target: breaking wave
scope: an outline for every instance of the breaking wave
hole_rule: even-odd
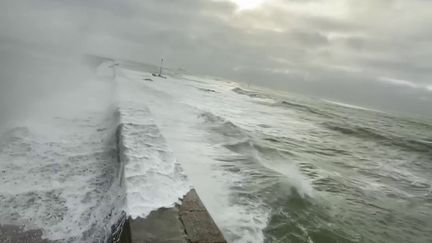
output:
[[[120,118],[119,135],[120,158],[124,166],[124,180],[126,191],[126,211],[133,219],[138,217],[145,218],[154,210],[164,207],[171,207],[191,189],[189,182],[175,156],[168,146],[158,127],[155,123],[151,113],[144,102],[138,97],[134,96],[133,87],[123,83],[119,85],[118,102]]]
[[[200,115],[205,118],[209,128],[223,136],[224,140],[223,146],[234,154],[234,160],[241,158],[241,160],[246,167],[257,167],[250,176],[259,171],[265,172],[266,176],[281,177],[285,177],[285,181],[289,183],[291,187],[302,195],[312,196],[312,188],[307,180],[303,177],[301,173],[291,160],[292,153],[290,151],[277,148],[266,142],[270,138],[263,136],[259,136],[239,127],[233,123],[213,114],[208,112],[205,112]],[[225,161],[230,159],[226,157],[218,159]],[[266,137],[261,140],[257,137]]]
[[[95,117],[81,120],[64,118],[59,117],[50,122],[50,128],[46,128],[44,124],[34,122],[11,128],[2,134],[0,148],[0,161],[8,164],[2,164],[2,184],[0,188],[0,205],[15,205],[5,209],[0,213],[0,221],[4,224],[25,226],[24,230],[41,230],[44,238],[67,242],[110,242],[112,233],[111,225],[116,225],[122,214],[124,192],[118,177],[120,166],[117,158],[118,154],[116,143],[116,118],[109,114],[103,122]],[[55,137],[45,136],[45,129],[50,129],[50,134],[55,134]]]
[[[394,136],[389,134],[385,134],[374,129],[367,127],[355,126],[351,126],[347,124],[342,124],[327,122],[322,124],[327,128],[334,131],[338,132],[342,134],[355,137],[379,142],[382,144],[390,146],[397,146],[405,149],[412,150],[419,152],[432,152],[432,143],[425,140],[412,139],[405,137]]]
[[[293,102],[289,101],[281,101],[273,104],[273,106],[277,106],[286,107],[300,111],[309,113],[321,116],[321,117],[330,118],[335,117],[336,115],[314,107],[306,105]]]
[[[235,88],[231,90],[234,92],[242,95],[246,95],[253,98],[261,98],[264,96],[261,93],[247,90],[242,89],[238,87]]]
[[[291,101],[285,100],[281,100],[283,101],[277,101],[271,104],[265,103],[267,105],[283,107],[285,107],[299,111],[313,114],[328,118],[331,118],[336,116],[335,114],[304,104],[302,104]],[[268,96],[267,96],[262,93],[243,89],[237,87],[231,90],[239,94],[248,96],[254,98],[268,98]]]
[[[53,101],[47,100],[47,110],[64,102],[67,109],[56,108],[54,114],[34,114],[26,121],[16,122],[15,126],[3,127],[0,134],[0,205],[9,205],[1,208],[0,216],[0,224],[10,227],[16,226],[23,231],[35,230],[40,233],[42,238],[54,241],[69,242],[117,242],[125,221],[127,217],[146,217],[150,212],[159,208],[173,206],[190,188],[187,179],[172,152],[167,146],[164,138],[154,123],[150,112],[142,103],[130,102],[126,99],[110,97],[114,91],[121,92],[122,87],[111,84],[109,80],[101,78],[101,82],[89,83],[89,89],[83,89],[78,92],[96,92],[108,94],[106,98],[93,103],[82,104],[77,101],[83,97],[72,92],[69,97]],[[140,100],[132,96],[131,100]],[[89,97],[95,94],[89,93]]]

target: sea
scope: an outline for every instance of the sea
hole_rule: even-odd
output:
[[[46,112],[39,112],[1,128],[0,145],[0,224],[23,225],[27,229],[42,229],[44,238],[64,242],[106,242],[113,225],[125,212],[132,217],[145,217],[152,211],[162,207],[172,206],[189,188],[195,188],[215,221],[229,242],[333,243],[350,242],[379,243],[432,243],[432,119],[405,116],[340,102],[244,85],[236,82],[219,78],[199,76],[167,71],[165,78],[155,76],[146,69],[119,62],[101,64],[94,79],[65,95],[55,96],[37,105],[43,110],[52,107]]]

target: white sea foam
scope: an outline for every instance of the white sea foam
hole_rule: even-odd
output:
[[[383,112],[381,111],[376,109],[368,108],[356,105],[349,104],[345,103],[339,102],[323,99],[321,99],[325,102],[336,105],[348,108],[354,109],[365,110],[379,112]]]
[[[181,164],[191,183],[197,190],[204,203],[229,242],[265,242],[263,231],[266,227],[272,211],[261,200],[238,198],[236,187],[242,187],[245,182],[251,179],[247,175],[223,169],[224,162],[217,159],[230,152],[220,144],[220,142],[204,123],[201,117],[203,112],[211,112],[218,116],[228,118],[244,129],[256,129],[259,124],[274,122],[273,126],[289,124],[298,122],[287,119],[283,121],[266,120],[259,112],[261,107],[250,100],[231,91],[234,86],[230,83],[202,80],[196,82],[197,77],[192,81],[185,79],[177,79],[170,77],[166,79],[154,78],[150,74],[120,69],[124,78],[121,82],[128,83],[135,93],[129,96],[139,97],[140,101],[151,109],[154,122],[158,125],[168,144]],[[291,178],[290,182],[299,181],[290,185],[298,188],[299,193],[309,194],[311,189],[301,176]],[[291,176],[300,172],[294,167],[278,167],[273,169],[294,170],[291,175],[289,171],[284,172]],[[273,112],[281,113],[286,111],[275,108]],[[152,78],[154,82],[142,81],[146,78]],[[302,128],[301,123],[297,129],[308,129],[309,125]],[[214,92],[207,92],[207,90],[214,90]],[[239,169],[243,165],[239,164]]]
[[[121,71],[117,72],[116,85],[118,88],[118,98],[121,128],[120,133],[120,139],[122,159],[124,163],[124,179],[126,187],[127,209],[128,214],[134,218],[139,217],[146,217],[150,212],[159,208],[173,206],[184,195],[190,190],[190,186],[181,166],[177,161],[172,151],[168,148],[165,140],[153,120],[152,115],[142,98],[143,94],[122,77]]]
[[[136,92],[119,78],[114,82],[115,75],[113,63],[106,62],[97,69],[99,77],[84,83],[78,88],[55,95],[34,105],[33,110],[39,110],[28,115],[25,120],[12,122],[13,126],[3,128],[0,143],[0,160],[1,166],[0,205],[13,205],[13,207],[2,207],[0,218],[1,224],[23,225],[27,229],[42,229],[44,239],[79,242],[105,241],[111,232],[111,225],[117,223],[123,209],[133,217],[145,217],[152,211],[161,207],[170,207],[190,189],[187,179],[173,154],[166,145],[165,141],[152,119],[149,111],[141,100],[140,93]],[[118,160],[118,154],[121,156],[122,165]],[[112,98],[116,90],[116,101]],[[119,144],[121,151],[116,151]],[[122,125],[117,131],[118,123]],[[117,112],[111,107],[117,107]]]
[[[110,232],[110,227],[124,208],[132,217],[146,217],[150,212],[159,208],[172,206],[194,185],[209,211],[230,242],[264,242],[264,230],[272,210],[259,200],[237,199],[233,187],[240,186],[247,180],[247,175],[222,169],[223,163],[216,158],[228,152],[213,136],[200,117],[204,110],[232,120],[244,130],[256,129],[257,125],[272,122],[254,111],[258,108],[247,98],[231,92],[233,85],[225,82],[219,83],[197,82],[171,78],[165,79],[153,78],[154,82],[142,81],[151,74],[125,70],[108,62],[100,66],[97,71],[102,80],[85,88],[92,90],[88,94],[81,89],[79,95],[62,95],[39,105],[44,106],[49,104],[57,107],[49,109],[64,111],[54,116],[49,112],[42,112],[28,122],[10,131],[8,142],[1,146],[0,161],[5,164],[5,176],[0,187],[1,204],[18,205],[13,209],[1,211],[0,218],[2,223],[24,225],[29,229],[42,229],[45,237],[54,240],[68,240],[83,242],[105,238]],[[120,165],[117,156],[116,133],[118,139],[121,161]],[[118,121],[113,116],[112,106],[117,107]],[[293,184],[301,191],[308,191],[299,185]],[[115,92],[115,104],[110,103]],[[289,124],[294,121],[285,120],[282,124]],[[105,94],[107,98],[102,98],[97,94]],[[252,112],[248,117],[243,112]],[[235,103],[237,108],[229,108]],[[280,108],[271,112],[281,112]],[[216,92],[205,92],[210,89]],[[301,124],[296,129],[302,129]],[[272,169],[283,170],[279,167]]]
[[[110,232],[110,227],[117,219],[122,201],[121,187],[116,177],[117,164],[116,157],[113,119],[110,107],[110,86],[102,80],[89,80],[76,89],[64,92],[34,104],[33,112],[27,115],[25,120],[17,121],[2,134],[0,145],[1,182],[0,187],[0,220],[1,224],[23,225],[27,229],[42,229],[43,237],[51,240],[85,242],[104,241]]]

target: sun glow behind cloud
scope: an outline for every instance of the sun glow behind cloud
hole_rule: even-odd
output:
[[[266,2],[266,0],[230,0],[230,1],[235,3],[238,7],[238,9],[239,11],[244,10],[248,10],[257,8],[262,5],[262,4]]]

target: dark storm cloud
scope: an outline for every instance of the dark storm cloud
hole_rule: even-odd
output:
[[[431,113],[430,107],[432,65],[430,61],[432,56],[432,29],[426,28],[432,24],[432,17],[429,12],[432,6],[430,1],[376,0],[353,1],[345,0],[323,0],[295,1],[269,0],[258,8],[239,12],[231,1],[192,0],[175,0],[118,1],[114,0],[74,1],[35,0],[31,1],[2,1],[0,13],[0,43],[12,43],[69,55],[89,53],[139,61],[156,63],[160,57],[165,57],[169,66],[183,68],[193,73],[221,76],[266,86],[279,88],[391,110],[401,110],[419,113]],[[382,77],[392,80],[403,80],[414,85],[401,85],[396,82],[386,82]]]

